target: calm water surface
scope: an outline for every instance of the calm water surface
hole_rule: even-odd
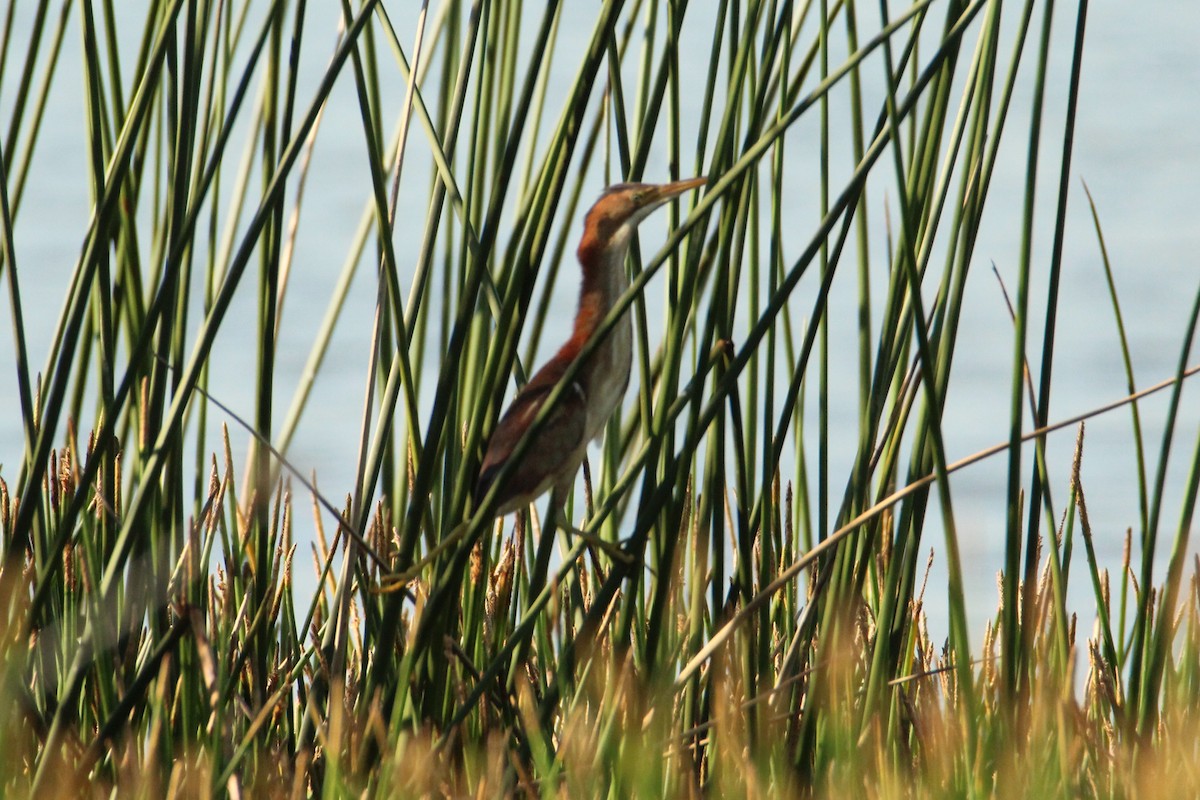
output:
[[[1200,7],[1191,3],[1091,4],[1064,256],[1051,418],[1065,418],[1124,395],[1125,382],[1096,240],[1081,183],[1085,180],[1095,197],[1118,284],[1140,386],[1169,377],[1178,361],[1187,314],[1200,281],[1200,227],[1194,217],[1200,202],[1200,68],[1193,50],[1200,37]],[[946,446],[951,460],[1006,439],[1012,330],[991,264],[1015,292],[1030,89],[1027,80],[1014,104],[971,276],[946,421]],[[31,358],[43,364],[82,239],[89,209],[79,66],[68,51],[53,97],[15,232]],[[368,181],[351,81],[343,78],[325,117],[308,184],[291,290],[285,305],[277,381],[282,419],[361,211]],[[351,313],[341,325],[289,457],[304,471],[315,470],[330,497],[340,497],[352,484],[374,295],[369,268],[363,268],[350,296]],[[974,637],[996,606],[995,576],[1003,560],[1005,461],[995,459],[957,474],[952,483]],[[1083,476],[1098,550],[1109,568],[1118,568],[1125,529],[1137,525],[1136,478],[1128,411],[1121,411],[1089,422]],[[254,353],[243,344],[254,328],[253,292],[243,291],[218,342],[211,391],[247,417],[253,409]],[[10,325],[0,328],[0,457],[6,478],[14,481],[22,450]],[[791,218],[815,227],[816,122],[789,134],[789,167],[797,170]],[[854,437],[855,367],[832,375],[837,397],[832,418],[834,493],[839,492]],[[1059,136],[1075,9],[1062,3],[1055,25],[1055,84],[1049,86],[1047,136]],[[1058,163],[1045,159],[1038,198],[1042,226],[1035,234],[1035,270],[1044,285]],[[938,553],[927,597],[935,640],[945,635],[943,545],[938,524],[929,525],[926,544]],[[832,340],[846,348],[844,362],[853,365],[853,294],[849,284],[831,300]],[[1074,436],[1068,431],[1051,437],[1047,461],[1056,481],[1055,508],[1063,510]],[[1175,458],[1190,458],[1200,419],[1196,387],[1186,393]],[[396,239],[402,261],[416,256],[424,206],[419,213],[400,214]],[[1172,536],[1186,477],[1184,464],[1171,472],[1163,535]],[[567,17],[557,63],[564,83],[574,74],[576,54],[568,42],[588,36],[591,27],[573,32]],[[1147,441],[1157,446],[1167,399],[1165,395],[1143,403]],[[1069,603],[1086,627],[1094,606],[1087,583],[1075,580]],[[10,70],[0,88],[0,128],[7,125],[16,80]],[[328,55],[311,35],[304,50],[310,76],[318,73]],[[406,185],[426,186],[428,169],[415,157],[406,168]],[[645,226],[643,246],[655,250],[662,239],[664,219]],[[557,325],[567,325],[575,298],[564,284]],[[662,280],[653,282],[647,296],[650,309],[662,304]],[[812,287],[800,284],[797,314],[811,306]],[[662,157],[647,168],[647,180],[667,179]],[[245,452],[246,436],[233,430],[235,454]],[[886,191],[873,185],[870,202],[887,203]],[[1032,330],[1029,351],[1040,352],[1041,330]],[[311,525],[298,513],[298,535],[311,536]],[[67,34],[66,50],[77,49],[78,29]],[[420,132],[412,137],[413,152],[423,154]],[[1056,153],[1058,141],[1047,137],[1042,150]],[[28,23],[28,10],[18,9],[17,24]],[[403,90],[398,81],[391,102],[397,106]],[[1037,53],[1030,47],[1025,69],[1031,69]],[[806,243],[796,236],[791,257]],[[10,314],[7,290],[0,305]]]

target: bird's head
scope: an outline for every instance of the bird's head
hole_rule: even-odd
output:
[[[708,179],[700,177],[665,184],[621,183],[608,187],[586,215],[579,255],[581,262],[587,264],[592,257],[617,251],[622,255],[634,228],[654,210],[669,200],[706,183]]]

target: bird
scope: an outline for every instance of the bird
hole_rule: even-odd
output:
[[[483,501],[560,380],[577,359],[629,285],[624,262],[637,225],[665,202],[706,184],[708,179],[700,177],[663,184],[619,183],[608,187],[587,213],[577,254],[582,276],[578,309],[570,337],[517,393],[489,438],[473,494],[476,505]],[[588,356],[530,444],[497,493],[494,516],[499,517],[526,507],[549,489],[555,502],[564,503],[590,442],[600,437],[607,422],[619,405],[628,386],[632,362],[632,324],[627,310]]]

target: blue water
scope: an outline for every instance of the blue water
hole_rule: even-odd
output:
[[[1191,4],[1139,3],[1137,7],[1094,2],[1090,10],[1064,248],[1051,419],[1071,416],[1125,395],[1125,380],[1098,247],[1082,185],[1085,180],[1096,201],[1117,282],[1139,387],[1170,377],[1178,362],[1184,325],[1199,283],[1200,226],[1193,219],[1200,202],[1200,65],[1193,53],[1200,36],[1200,10]],[[1034,48],[1029,46],[974,260],[945,422],[946,447],[951,461],[1006,439],[1013,344],[1009,319],[992,268],[993,262],[1011,293],[1016,290]],[[43,365],[85,230],[89,207],[77,18],[66,37],[66,48],[14,233],[31,359]],[[277,390],[280,423],[351,240],[369,185],[352,83],[347,73],[328,104],[307,184],[295,261],[281,329]],[[331,499],[351,491],[375,296],[369,257],[361,268],[289,457],[304,472],[314,471]],[[996,606],[995,578],[1003,559],[1006,463],[1002,457],[958,473],[951,482],[974,637]],[[1126,529],[1139,526],[1129,412],[1122,410],[1088,422],[1083,477],[1097,549],[1110,568],[1117,570]],[[848,281],[831,299],[833,353],[846,367],[831,374],[836,402],[830,421],[835,503],[855,436],[853,288]],[[252,415],[255,354],[244,342],[254,329],[253,281],[248,279],[215,348],[211,391],[246,417]],[[789,261],[799,253],[816,221],[816,114],[789,132]],[[412,264],[419,245],[430,169],[423,131],[414,126],[402,192],[414,201],[399,214],[396,243],[401,263]],[[10,324],[0,328],[0,455],[6,480],[15,481],[22,450]],[[1055,23],[1043,153],[1058,154],[1075,7],[1061,4]],[[1058,170],[1057,158],[1045,157],[1039,179],[1034,247],[1034,319],[1038,319],[1048,265]],[[1189,458],[1200,426],[1195,387],[1185,392],[1163,520],[1163,538],[1173,537]],[[549,95],[560,96],[573,75],[591,23],[577,29],[566,14]],[[927,600],[934,639],[945,636],[944,549],[937,524],[929,525],[926,545],[936,552]],[[1050,437],[1048,455],[1057,513],[1063,512],[1075,433],[1066,430]],[[334,24],[326,12],[313,12],[303,55],[307,80],[321,71],[334,37],[312,32]],[[1147,442],[1156,449],[1168,398],[1165,392],[1141,405]],[[1087,582],[1075,579],[1069,601],[1086,629],[1094,605]],[[894,201],[883,178],[869,187],[874,232],[882,232],[882,205]],[[7,130],[16,78],[10,67],[0,86],[0,129]],[[298,512],[299,576],[306,575],[312,522]],[[644,226],[643,247],[652,252],[665,236],[665,214]],[[665,285],[660,277],[646,292],[653,336]],[[804,280],[793,301],[798,318],[808,313],[815,283]],[[569,285],[558,287],[559,327],[566,326],[574,301]],[[669,177],[661,147],[645,170],[648,181]],[[394,76],[387,102],[391,119],[403,98],[403,83]],[[246,435],[230,423],[236,467],[245,456]],[[414,24],[392,9],[403,42],[412,41]],[[1041,329],[1030,330],[1027,352],[1040,353]],[[704,35],[700,10],[684,35]],[[879,288],[886,268],[881,252],[873,252]],[[29,24],[29,10],[19,7],[15,30]],[[844,175],[848,148],[832,155]],[[11,314],[7,288],[0,299],[0,312]],[[865,72],[868,92],[880,83]],[[683,49],[702,60],[705,48]],[[131,49],[139,31],[124,33]],[[834,115],[845,96],[833,95]],[[559,336],[548,331],[546,349]]]

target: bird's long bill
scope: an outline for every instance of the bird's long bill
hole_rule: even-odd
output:
[[[704,185],[708,182],[706,177],[698,177],[660,185],[654,186],[651,202],[654,206],[693,189]]]

